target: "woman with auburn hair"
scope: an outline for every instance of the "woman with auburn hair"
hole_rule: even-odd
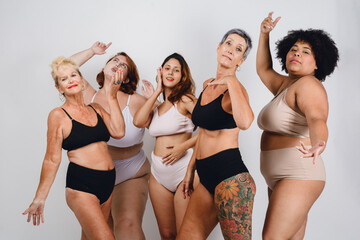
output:
[[[109,110],[110,114],[99,105],[95,103],[88,105],[84,102],[83,94],[85,82],[77,66],[72,60],[61,57],[54,60],[51,66],[55,85],[61,95],[65,98],[65,102],[62,106],[51,111],[48,118],[47,149],[43,163],[39,185],[34,199],[30,206],[23,214],[28,214],[28,223],[32,218],[34,226],[44,222],[44,210],[45,202],[61,161],[61,148],[68,150],[67,154],[70,162],[68,168],[66,180],[66,200],[69,207],[74,213],[82,228],[81,239],[115,239],[108,225],[107,220],[109,216],[113,189],[115,180],[115,172],[113,163],[106,144],[110,137],[118,139],[124,136],[125,132],[124,122],[116,96],[123,77],[123,70],[119,69],[104,86],[105,96],[109,104]]]
[[[96,78],[99,85],[99,90],[97,91],[87,82],[85,82],[84,98],[86,103],[99,103],[105,110],[109,111],[109,103],[105,96],[104,86],[109,82],[114,74],[120,69],[123,71],[124,79],[117,94],[117,99],[124,117],[125,125],[125,136],[121,139],[111,139],[107,142],[109,151],[114,163],[116,172],[116,178],[111,209],[111,214],[110,223],[113,227],[114,234],[117,239],[146,239],[142,229],[142,220],[145,209],[148,193],[148,182],[150,169],[150,165],[142,148],[143,144],[144,128],[139,128],[133,125],[133,117],[140,107],[145,104],[146,98],[136,93],[139,77],[136,65],[132,59],[124,52],[120,52],[108,60],[105,65]],[[89,48],[70,57],[81,66],[95,55],[103,55],[111,43],[107,44],[96,42]],[[144,81],[145,87],[153,85]],[[149,87],[145,90],[152,92]]]
[[[256,62],[257,73],[264,84],[275,97],[263,108],[258,117],[258,125],[264,131],[261,140],[261,150],[260,161],[261,171],[268,185],[269,202],[263,232],[263,239],[304,239],[308,212],[323,190],[326,178],[324,164],[320,154],[324,151],[328,135],[327,121],[328,113],[328,102],[326,90],[321,82],[335,70],[339,56],[335,43],[325,31],[314,29],[290,31],[287,36],[277,42],[277,57],[281,60],[282,68],[288,75],[281,75],[272,69],[272,62],[269,44],[269,33],[273,30],[280,18],[272,20],[272,12],[262,21]]]
[[[157,71],[157,86],[156,90],[136,114],[134,118],[134,124],[139,127],[149,127],[149,134],[156,138],[156,144],[151,156],[152,160],[151,167],[151,174],[149,184],[150,197],[158,224],[160,234],[162,239],[175,239],[185,213],[188,201],[182,197],[181,190],[178,186],[184,178],[187,167],[193,152],[192,147],[194,146],[197,136],[192,137],[194,126],[191,121],[191,115],[196,102],[194,95],[195,87],[191,75],[190,70],[185,60],[180,54],[174,53],[166,58],[161,67]],[[161,92],[165,101],[159,105],[157,99]]]
[[[240,130],[245,130],[249,128],[254,118],[246,90],[235,75],[236,70],[245,60],[252,46],[251,39],[247,33],[240,29],[231,29],[223,37],[217,48],[217,72],[216,77],[205,81],[203,85],[204,88],[193,111],[192,119],[195,125],[200,128],[193,156],[189,164],[187,172],[183,182],[182,190],[185,197],[190,197],[190,201],[177,239],[188,240],[206,239],[219,221],[224,239],[251,239],[252,233],[252,215],[253,203],[256,190],[255,183],[243,162],[239,149],[238,137]],[[200,183],[197,188],[193,190],[193,177],[196,169],[200,179]]]

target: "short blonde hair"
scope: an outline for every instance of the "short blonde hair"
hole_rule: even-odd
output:
[[[51,66],[52,69],[51,74],[54,80],[56,85],[58,85],[58,72],[59,68],[65,65],[67,65],[73,67],[79,74],[82,77],[81,73],[80,73],[78,65],[72,60],[70,58],[66,58],[62,56],[55,59],[54,59],[50,66]]]

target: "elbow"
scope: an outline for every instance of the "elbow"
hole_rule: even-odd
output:
[[[138,128],[144,128],[144,126],[142,125],[145,125],[140,123],[142,122],[138,121],[135,117],[133,120],[134,127],[135,126]]]
[[[241,129],[242,130],[248,130],[246,129],[250,128],[251,125],[254,119],[254,115],[253,114],[247,118],[242,120],[238,125],[237,123],[237,127]]]
[[[125,135],[125,129],[122,129],[111,135],[111,137],[113,137],[115,139],[120,139],[124,137]]]

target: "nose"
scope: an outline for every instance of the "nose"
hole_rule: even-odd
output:
[[[300,55],[301,54],[297,51],[295,51],[294,53],[294,57],[295,56],[299,57]]]

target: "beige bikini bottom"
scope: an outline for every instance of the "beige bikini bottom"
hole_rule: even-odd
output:
[[[324,164],[321,156],[318,157],[315,164],[313,164],[313,158],[300,158],[304,154],[294,147],[290,148],[285,148],[265,151],[261,151],[260,158],[260,166],[261,172],[265,179],[269,188],[273,190],[277,182],[283,179],[313,180],[319,180],[324,181],[326,180],[326,176]]]

